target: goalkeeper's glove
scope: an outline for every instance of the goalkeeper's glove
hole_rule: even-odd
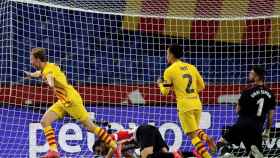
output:
[[[265,129],[262,134],[262,137],[265,139],[269,139],[270,135],[270,129]]]

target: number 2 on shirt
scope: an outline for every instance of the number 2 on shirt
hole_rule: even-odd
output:
[[[261,116],[263,108],[264,102],[264,98],[260,98],[257,102],[258,105],[257,116]]]
[[[193,93],[194,92],[194,88],[193,90],[191,86],[192,84],[192,76],[189,74],[183,74],[183,76],[181,77],[186,78],[188,79],[188,83],[186,88],[186,92],[189,93]]]

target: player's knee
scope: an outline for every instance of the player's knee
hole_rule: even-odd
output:
[[[84,119],[86,120],[81,120],[81,122],[86,129],[91,130],[93,128],[95,128],[94,122],[93,124],[89,119]]]
[[[90,126],[88,123],[83,123],[83,126],[88,130],[92,129],[91,128],[91,124]]]
[[[46,119],[44,117],[40,120],[40,125],[41,123],[42,127],[46,127],[51,125],[51,122],[50,122]]]

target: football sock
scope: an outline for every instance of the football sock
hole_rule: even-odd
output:
[[[118,131],[117,133],[112,134],[112,137],[115,138],[113,139],[117,141],[121,140],[128,139],[134,134],[132,132],[125,130],[120,130],[122,131]]]
[[[192,139],[192,143],[196,150],[198,154],[204,158],[211,158],[211,156],[200,139],[199,137],[194,137],[196,138]]]
[[[99,137],[99,139],[103,141],[107,144],[108,144],[110,148],[116,149],[117,145],[116,143],[108,133],[103,129],[99,127],[95,127],[94,130],[89,130],[92,131]]]
[[[57,149],[57,145],[56,143],[54,129],[50,126],[46,126],[48,127],[44,128],[44,133],[49,146],[50,150],[54,151],[58,151]]]
[[[200,128],[197,132],[197,135],[201,140],[206,141],[209,139],[208,135],[201,129]]]

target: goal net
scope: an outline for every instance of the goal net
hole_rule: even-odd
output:
[[[156,81],[162,74],[166,66],[166,50],[168,45],[176,43],[184,47],[184,60],[197,66],[203,77],[207,86],[200,96],[203,102],[203,110],[201,126],[210,135],[218,139],[226,128],[234,123],[237,117],[235,106],[241,91],[246,87],[248,73],[252,65],[259,64],[265,65],[266,71],[266,83],[274,92],[279,100],[280,55],[279,51],[280,37],[280,1],[218,0],[209,1],[191,0],[163,0],[159,1],[143,0],[32,0],[2,0],[0,4],[0,119],[1,126],[0,131],[0,157],[38,157],[45,153],[48,149],[42,129],[39,123],[44,111],[54,103],[55,99],[48,87],[40,80],[33,79],[29,80],[24,79],[23,71],[35,71],[30,64],[30,49],[36,47],[46,48],[49,61],[58,64],[66,74],[70,83],[74,85],[81,95],[87,109],[91,114],[93,120],[110,122],[113,129],[130,128],[142,124],[150,123],[156,125],[172,150],[178,148],[187,153],[193,150],[190,141],[183,133],[178,120],[174,95],[162,96],[157,88]],[[59,150],[62,157],[92,157],[92,145],[95,140],[95,136],[89,133],[77,122],[68,116],[54,124]],[[280,155],[279,109],[277,107],[270,139],[263,141],[264,154],[269,157]],[[244,155],[244,146],[232,146],[232,153],[238,156]]]

